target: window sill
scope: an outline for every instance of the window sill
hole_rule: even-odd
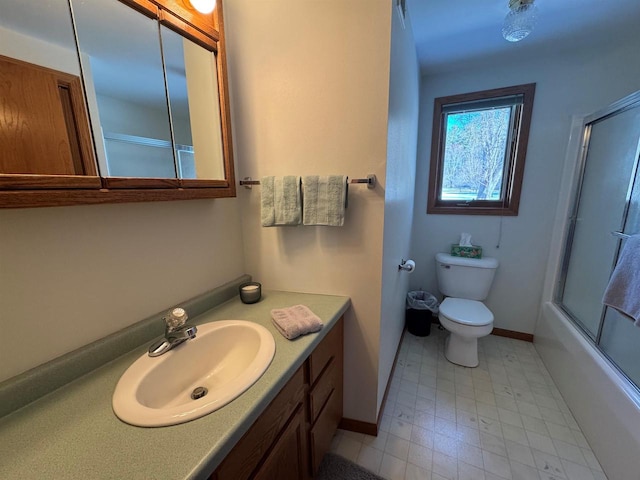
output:
[[[502,207],[502,206],[497,207],[492,205],[488,206],[481,206],[471,204],[467,206],[460,206],[447,204],[443,205],[428,205],[427,210],[427,214],[461,215],[475,215],[498,216],[518,216],[518,205]]]

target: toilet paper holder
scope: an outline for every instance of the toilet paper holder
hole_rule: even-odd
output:
[[[403,270],[408,272],[412,272],[415,268],[415,264],[416,263],[411,260],[404,260],[403,258],[398,266],[398,271]]]

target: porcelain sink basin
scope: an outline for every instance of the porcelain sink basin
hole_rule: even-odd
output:
[[[132,364],[121,377],[115,389],[112,401],[113,410],[120,419],[132,425],[151,427],[174,425],[192,420],[208,414],[222,407],[239,396],[259,379],[272,361],[275,351],[274,338],[266,328],[255,323],[238,320],[226,320],[199,325],[196,337],[181,344],[161,356],[153,358],[146,353]],[[197,398],[203,391],[200,386],[208,391],[204,396]]]

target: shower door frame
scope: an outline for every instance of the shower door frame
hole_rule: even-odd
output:
[[[636,385],[607,353],[600,347],[600,343],[607,307],[603,305],[595,337],[564,305],[563,298],[571,255],[570,255],[575,235],[576,223],[581,198],[592,127],[598,121],[602,121],[628,110],[640,107],[640,90],[613,103],[607,107],[583,118],[581,127],[582,135],[575,171],[577,172],[571,195],[573,199],[566,223],[566,233],[562,251],[559,273],[553,295],[553,303],[569,318],[579,331],[617,370],[640,392],[640,385]],[[623,239],[617,235],[623,232],[627,222],[631,201],[631,196],[634,188],[640,188],[639,170],[640,166],[640,138],[637,146],[626,195],[621,224],[616,231],[611,233],[619,238],[610,270],[612,272],[619,256]]]

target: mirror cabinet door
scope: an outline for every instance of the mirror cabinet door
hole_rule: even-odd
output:
[[[164,57],[172,123],[175,141],[175,153],[179,177],[184,180],[202,179],[211,180],[225,180],[219,91],[216,53],[208,50],[163,25],[161,29],[162,44]]]
[[[172,143],[157,15],[151,18],[115,0],[101,0],[85,1],[71,0],[85,85],[101,175],[107,179],[106,186],[111,188],[136,186],[133,181],[126,181],[127,178],[146,178],[177,179]],[[173,182],[164,182],[156,186],[171,186]],[[125,177],[119,180],[110,177]],[[172,186],[178,186],[176,179]]]
[[[82,91],[81,74],[69,7],[67,0],[48,0],[44,2],[20,2],[13,0],[0,0],[0,150],[0,189],[75,188],[100,187]]]

